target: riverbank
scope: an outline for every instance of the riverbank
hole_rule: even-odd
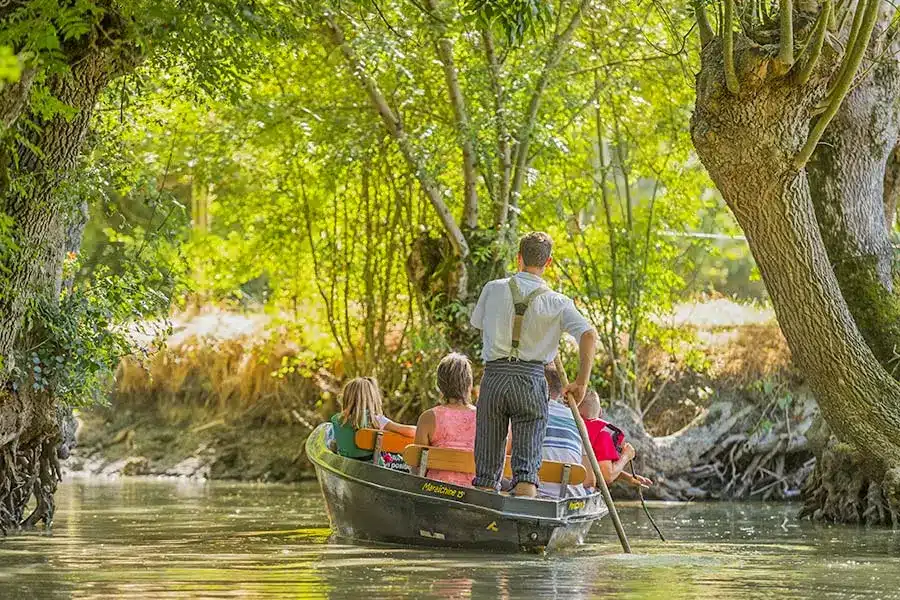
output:
[[[313,427],[334,413],[340,381],[333,373],[341,369],[281,340],[262,317],[218,313],[198,315],[177,324],[166,349],[147,364],[123,363],[109,405],[79,413],[78,446],[66,466],[66,470],[107,477],[133,475],[291,483],[314,477],[302,444]],[[677,349],[649,348],[642,353],[642,369],[648,385],[643,404],[643,421],[625,406],[611,409],[645,457],[638,465],[662,480],[657,493],[662,498],[794,498],[811,463],[805,437],[816,408],[790,363],[789,354],[777,326],[765,310],[719,301],[710,304],[679,308],[669,325],[691,331],[690,340]],[[399,420],[413,423],[419,411],[434,402],[428,385],[386,398],[387,412]],[[427,380],[427,372],[407,376]],[[429,364],[408,367],[427,371]]]

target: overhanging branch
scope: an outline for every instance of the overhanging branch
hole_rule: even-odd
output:
[[[330,12],[325,12],[323,19],[332,42],[339,48],[361,86],[365,89],[373,106],[378,113],[389,134],[395,139],[404,158],[413,170],[416,177],[438,216],[458,257],[463,260],[469,255],[468,244],[444,199],[444,189],[428,172],[423,160],[418,155],[411,143],[400,121],[391,108],[376,82],[365,70],[354,50],[347,41],[340,26]]]

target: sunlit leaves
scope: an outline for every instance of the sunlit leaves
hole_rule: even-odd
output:
[[[483,19],[493,26],[502,31],[510,44],[515,45],[523,43],[530,34],[544,31],[548,23],[553,16],[553,4],[546,0],[465,0],[466,10],[477,18]]]

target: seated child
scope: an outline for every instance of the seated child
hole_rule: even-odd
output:
[[[396,423],[384,416],[382,408],[382,397],[376,381],[373,377],[359,377],[348,382],[343,389],[341,401],[342,410],[331,417],[334,438],[338,455],[356,459],[372,461],[373,451],[360,449],[355,442],[355,434],[359,429],[374,428],[390,431],[409,437],[415,437],[416,427]],[[385,467],[406,472],[410,472],[401,455],[383,452],[382,457]]]
[[[442,397],[443,404],[423,412],[419,418],[416,429],[416,444],[474,451],[476,425],[476,409],[471,403],[473,376],[469,359],[463,354],[453,353],[446,356],[441,360],[437,369],[437,384]],[[472,474],[450,471],[427,469],[426,477],[460,486],[471,487]]]
[[[545,365],[544,371],[549,394],[548,417],[546,431],[541,450],[542,459],[572,464],[582,464],[586,470],[585,484],[568,485],[564,495],[568,497],[583,496],[587,493],[585,488],[592,487],[596,484],[591,464],[585,453],[579,430],[571,411],[562,396],[563,386],[558,372],[553,364]],[[561,484],[541,481],[538,491],[539,497],[560,498]]]
[[[620,453],[617,448],[618,444],[613,435],[621,442],[624,438],[624,434],[619,429],[600,419],[601,409],[599,398],[596,392],[592,390],[588,390],[583,401],[579,406],[579,412],[584,420],[591,443],[605,480],[608,485],[619,479],[634,486],[643,487],[649,487],[653,482],[649,479],[640,475],[632,475],[624,471],[629,462],[635,457],[635,451],[631,444],[625,442]]]

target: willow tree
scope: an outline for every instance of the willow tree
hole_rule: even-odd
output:
[[[325,35],[368,100],[374,118],[379,119],[396,144],[442,225],[439,237],[422,243],[443,245],[440,254],[422,249],[421,255],[441,256],[438,264],[422,264],[415,255],[409,268],[418,276],[418,285],[445,304],[466,301],[482,282],[505,270],[516,235],[521,202],[527,186],[534,139],[541,123],[541,105],[589,5],[588,0],[562,1],[553,16],[538,10],[545,21],[533,44],[519,45],[516,38],[529,25],[514,17],[495,27],[491,3],[473,2],[466,6],[447,1],[429,0],[409,5],[389,3],[360,7],[336,3],[326,6],[319,16]],[[449,126],[455,149],[442,149],[433,144],[434,131]],[[433,64],[438,68],[417,82],[408,76],[410,69]]]
[[[811,1],[806,3],[722,0],[718,32],[714,32],[700,3],[695,5],[702,48],[702,67],[696,81],[696,103],[691,132],[699,156],[746,234],[797,366],[806,374],[834,439],[820,448],[815,472],[805,488],[806,512],[820,519],[900,524],[900,384],[898,380],[898,302],[889,232],[895,208],[900,70],[891,5],[880,0]]]

